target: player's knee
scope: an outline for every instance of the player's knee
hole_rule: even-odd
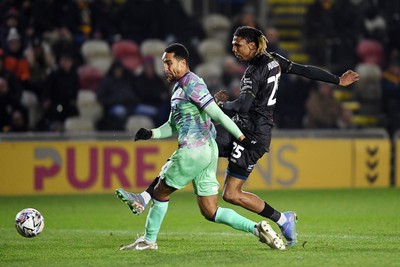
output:
[[[222,197],[224,201],[232,204],[236,204],[237,202],[237,194],[227,191],[224,191]]]

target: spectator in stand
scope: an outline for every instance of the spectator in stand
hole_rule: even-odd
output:
[[[72,55],[74,59],[75,66],[81,66],[84,61],[82,55],[80,51],[80,46],[74,41],[74,37],[71,31],[66,27],[61,27],[54,30],[51,35],[50,45],[53,53],[56,59],[59,60],[61,55],[66,53]]]
[[[38,129],[46,131],[63,131],[63,125],[66,118],[79,115],[76,105],[78,90],[79,92],[79,77],[77,73],[75,65],[74,66],[75,58],[70,54],[66,53],[61,55],[57,66],[52,69],[46,80],[41,100],[43,111],[43,116],[38,124]]]
[[[23,87],[28,87],[28,82],[30,78],[30,73],[29,64],[24,54],[24,49],[22,45],[22,41],[19,33],[18,33],[16,28],[11,28],[7,38],[7,46],[5,50],[5,55],[3,63],[4,65],[4,69],[11,72],[15,75],[18,80],[22,82]]]
[[[140,103],[137,108],[136,113],[148,116],[152,118],[154,122],[157,127],[168,118],[169,110],[166,108],[169,107],[169,102],[170,96],[166,85],[162,79],[157,74],[155,70],[154,59],[151,55],[144,58],[143,68],[143,72],[137,77],[135,84],[135,90],[137,93]]]
[[[0,77],[0,132],[13,132],[28,131],[28,124],[27,113],[26,109],[22,106],[21,101],[21,92],[16,88],[9,86],[7,79]]]
[[[124,126],[128,117],[136,113],[137,104],[140,102],[134,88],[134,78],[131,72],[123,66],[121,62],[115,61],[101,81],[97,90],[97,96],[98,100],[104,109],[104,117],[98,128],[102,130],[124,130]],[[143,90],[150,90],[150,88],[140,88]]]
[[[80,8],[86,5],[86,1],[76,0],[74,1],[55,1],[59,7],[60,14],[60,18],[58,18],[60,28],[61,27],[68,28],[73,36],[75,41],[79,41],[80,35],[83,29],[81,28],[84,24],[84,19],[81,12]]]
[[[48,73],[53,67],[55,63],[55,60],[50,47],[47,43],[42,41],[41,38],[36,37],[33,41],[27,48],[25,51],[25,54],[28,61],[31,75],[29,80],[30,86],[30,90],[34,92],[38,96],[40,96],[43,87]]]
[[[14,88],[16,88],[13,90],[17,90],[21,95],[23,89],[22,88],[21,82],[16,78],[15,74],[9,71],[4,68],[4,59],[5,55],[4,51],[0,48],[0,77],[6,79],[9,85],[9,87]]]
[[[4,16],[3,21],[4,19],[4,23],[0,25],[0,47],[4,47],[3,48],[7,47],[8,38],[9,32],[10,34],[10,29],[15,28],[17,32],[22,32],[22,28],[20,24],[20,16],[16,8],[10,8]]]
[[[307,113],[305,120],[305,125],[307,128],[320,129],[333,129],[339,127],[339,122],[342,116],[342,110],[340,102],[334,97],[333,92],[333,87],[331,84],[319,82],[318,89],[311,92],[306,104]]]

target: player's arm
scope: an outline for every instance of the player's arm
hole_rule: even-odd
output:
[[[159,127],[154,129],[147,129],[143,128],[139,129],[135,135],[135,141],[140,140],[147,140],[151,138],[156,139],[166,138],[177,132],[177,131],[172,119],[172,115],[170,112],[168,121]]]
[[[229,111],[237,113],[247,113],[249,110],[255,97],[256,93],[255,89],[258,88],[258,81],[260,80],[255,77],[256,74],[252,73],[245,77],[244,77],[239,96],[236,100],[232,101],[228,101],[220,105],[222,110],[225,112],[223,113],[228,113]]]
[[[173,122],[171,112],[169,115],[169,118],[167,122],[157,128],[151,130],[152,132],[152,137],[150,138],[157,139],[167,138],[169,137],[173,134],[177,132],[176,128]]]
[[[231,115],[231,112],[238,113],[247,113],[249,110],[252,103],[254,99],[254,94],[251,93],[241,92],[239,98],[233,101],[228,101],[220,105],[222,110],[227,114]]]
[[[204,109],[205,112],[211,117],[213,121],[217,122],[223,126],[228,132],[238,140],[241,141],[246,137],[244,135],[237,125],[224,113],[214,101],[211,101]]]
[[[250,140],[250,139],[245,137],[245,136],[236,124],[224,113],[214,101],[211,101],[204,109],[204,110],[212,119],[220,124],[233,136],[239,141],[240,141],[240,145],[247,149],[256,149],[262,147],[262,144],[257,142],[256,140]]]
[[[293,62],[286,58],[276,53],[270,53],[278,62],[281,67],[282,72],[290,74],[294,74],[298,75],[303,76],[310,79],[315,80],[336,84],[342,86],[347,86],[359,80],[359,74],[351,70],[346,71],[342,76],[338,76],[331,73],[318,67],[309,65],[304,65]]]

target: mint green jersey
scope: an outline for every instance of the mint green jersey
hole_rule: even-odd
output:
[[[196,194],[200,196],[205,196],[214,195],[218,193],[219,184],[216,178],[218,155],[218,148],[215,139],[216,135],[216,131],[210,116],[203,110],[214,100],[203,80],[192,72],[188,72],[176,82],[172,92],[171,103],[170,125],[177,131],[179,148],[172,155],[162,169],[159,176],[164,179],[167,185],[177,189],[183,189],[188,183],[192,182]]]
[[[186,146],[190,147],[203,145],[211,139],[215,139],[216,131],[209,115],[204,112],[204,108],[214,100],[203,80],[192,72],[188,72],[176,82],[172,92],[171,103],[171,121],[174,125],[178,133],[178,140],[179,146]]]

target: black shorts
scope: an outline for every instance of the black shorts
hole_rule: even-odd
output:
[[[264,146],[255,150],[248,150],[241,146],[233,136],[221,125],[217,125],[217,136],[216,140],[218,145],[219,157],[228,158],[228,164],[227,173],[231,176],[241,179],[246,180],[252,171],[254,166],[257,162],[265,153],[269,151],[269,147],[271,140],[271,129],[268,129],[262,139],[264,140],[256,139],[260,142],[261,140]],[[245,136],[251,135],[244,132]]]

